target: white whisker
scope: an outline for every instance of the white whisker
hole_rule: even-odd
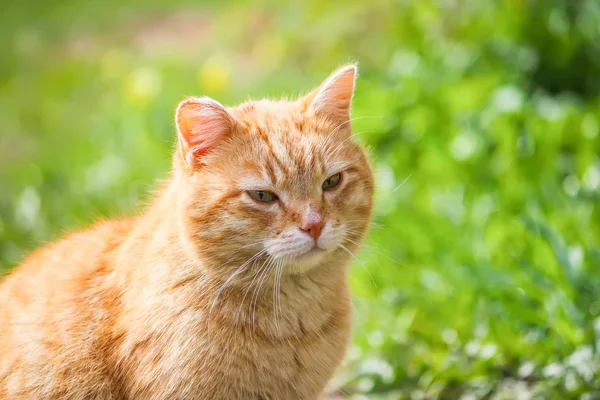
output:
[[[280,305],[280,298],[281,278],[283,270],[284,263],[284,259],[279,259],[276,267],[274,283],[273,290],[273,295],[274,299],[273,306],[274,315],[276,327],[278,331],[280,330],[278,320],[278,314],[281,314]]]
[[[266,260],[265,259],[255,274],[252,280],[248,286],[240,303],[240,305],[237,312],[236,313],[236,320],[235,324],[236,328],[237,326],[243,305],[245,300],[257,277],[260,276],[263,270],[271,258],[270,254]]]
[[[262,286],[263,286],[272,270],[276,260],[272,257],[271,257],[266,269],[262,274],[258,284],[253,294],[254,304],[252,312],[252,325],[254,329],[256,322],[256,308]]]
[[[383,116],[361,116],[363,117],[358,117],[352,118],[340,124],[329,133],[326,138],[323,145],[326,146],[333,133],[343,126],[351,122],[362,119],[371,118],[383,118]]]
[[[221,294],[229,283],[238,275],[242,272],[245,267],[254,260],[261,256],[266,250],[265,248],[254,255],[245,262],[239,267],[236,270],[225,282],[219,289],[215,298],[210,308],[207,320],[207,329],[210,333],[210,323],[212,312],[215,306],[216,305]]]
[[[342,244],[340,244],[340,247],[353,257],[365,271],[366,271],[370,278],[376,290],[378,290],[377,285],[371,274],[368,269],[362,261],[357,257],[346,247]]]
[[[256,241],[258,242],[251,243],[247,245],[240,247],[240,249],[244,249],[250,247],[255,246],[259,244],[264,243],[264,240],[260,239],[262,240]]]
[[[392,192],[393,193],[400,189],[408,180],[412,175],[412,173],[408,175],[400,184],[400,185],[395,188]]]
[[[350,140],[356,136],[367,132],[369,131],[362,131],[353,134],[338,144],[334,150],[329,154],[328,153],[327,157],[325,161],[325,164],[329,163],[329,160],[341,149],[343,144],[349,140]]]

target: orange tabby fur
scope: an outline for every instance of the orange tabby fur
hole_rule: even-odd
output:
[[[179,135],[171,178],[143,215],[118,221],[102,222],[88,230],[71,235],[32,254],[0,286],[0,399],[317,399],[343,358],[350,337],[351,307],[347,283],[347,263],[366,232],[372,204],[373,179],[364,151],[351,141],[349,110],[357,67],[352,65],[340,68],[317,89],[294,102],[257,101],[226,109],[208,98],[192,98],[180,103],[176,117]],[[247,190],[264,190],[276,193],[279,199],[269,203],[257,202],[248,195]],[[321,183],[341,171],[339,186],[323,191]]]

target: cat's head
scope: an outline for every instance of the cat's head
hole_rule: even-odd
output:
[[[174,162],[176,189],[180,207],[179,222],[185,239],[197,256],[210,264],[222,267],[230,274],[233,267],[241,271],[278,266],[288,273],[302,273],[335,260],[346,259],[354,252],[365,233],[371,213],[373,190],[372,173],[364,150],[352,141],[350,110],[357,71],[356,65],[348,65],[337,70],[315,90],[295,101],[250,101],[233,108],[227,108],[207,97],[186,99],[177,107],[176,120],[179,136]]]

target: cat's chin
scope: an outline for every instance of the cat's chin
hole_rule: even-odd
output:
[[[313,248],[313,249],[305,253],[295,257],[288,263],[284,269],[284,272],[291,274],[301,274],[305,273],[322,264],[326,257],[328,251],[318,248]]]

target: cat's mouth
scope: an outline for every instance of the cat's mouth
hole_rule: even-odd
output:
[[[315,240],[307,240],[303,237],[304,241],[300,242],[282,243],[279,240],[272,243],[267,243],[267,251],[276,259],[283,259],[285,267],[282,271],[293,274],[303,273],[320,265],[325,263],[326,259],[331,252],[332,246],[331,240],[320,243]],[[279,251],[282,248],[288,251],[283,252]]]
[[[298,258],[307,257],[311,257],[323,255],[326,251],[326,250],[319,246],[317,242],[315,241],[310,247],[309,249],[302,253],[296,256],[297,260]]]

